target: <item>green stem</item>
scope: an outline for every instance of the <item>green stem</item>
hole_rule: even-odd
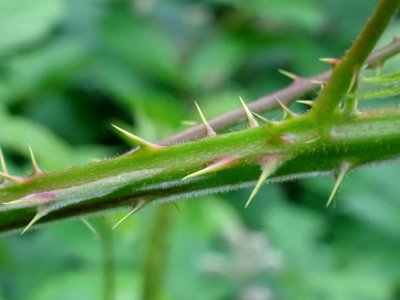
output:
[[[370,18],[365,27],[353,44],[340,61],[340,63],[336,66],[328,83],[321,92],[316,101],[313,110],[319,126],[322,124],[329,124],[335,110],[338,109],[339,105],[349,91],[353,76],[357,75],[363,64],[397,10],[400,4],[400,0],[381,0],[379,4]]]
[[[102,269],[103,279],[103,300],[115,300],[115,266],[113,252],[113,234],[109,225],[103,218],[100,225],[99,225],[101,249],[102,253],[102,265],[103,271]]]
[[[287,104],[296,99],[301,99],[302,96],[316,90],[319,86],[312,82],[317,81],[327,82],[330,78],[332,73],[330,70],[322,73],[306,78],[292,82],[291,84],[271,94],[266,95],[256,99],[247,104],[251,111],[255,113],[262,113],[270,109],[280,107],[276,100],[279,99],[282,103]],[[400,52],[400,39],[394,38],[392,42],[386,46],[378,49],[371,54],[366,61],[366,65],[369,67],[381,66],[386,60]],[[243,109],[240,108],[223,114],[215,118],[208,121],[211,127],[216,131],[225,129],[229,127],[245,120],[245,115]],[[178,133],[174,135],[159,141],[160,144],[165,145],[173,144],[185,141],[194,140],[202,136],[203,132],[203,126],[201,124]]]
[[[142,271],[143,279],[143,291],[142,300],[155,300],[160,299],[167,259],[166,258],[168,254],[168,237],[170,237],[172,205],[159,205],[155,211],[154,222],[148,236],[150,237],[148,250],[144,259],[143,272]]]
[[[328,136],[321,136],[320,129],[314,126],[315,120],[312,114],[308,114],[289,119],[277,124],[258,127],[191,142],[169,146],[155,151],[141,149],[128,155],[44,175],[32,176],[22,183],[3,186],[0,190],[0,202],[7,202],[20,199],[20,203],[4,205],[0,206],[0,232],[25,227],[38,211],[43,216],[38,222],[45,222],[107,210],[113,208],[132,206],[141,201],[146,203],[185,198],[206,193],[231,190],[252,184],[259,177],[262,163],[270,157],[281,156],[285,158],[279,168],[270,178],[280,180],[303,176],[331,173],[339,167],[343,161],[353,162],[355,166],[396,158],[400,156],[400,109],[393,109],[373,112],[353,117],[336,115],[331,124]],[[231,163],[225,169],[209,174],[183,180],[184,177],[205,167],[219,159],[229,159]]]

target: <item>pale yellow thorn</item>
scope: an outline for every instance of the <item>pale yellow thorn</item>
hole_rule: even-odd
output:
[[[214,136],[218,135],[216,133],[208,123],[203,114],[199,106],[195,100],[195,104],[202,120],[202,122],[204,126],[206,133],[207,136],[212,137],[210,136]]]
[[[225,169],[232,165],[236,159],[237,158],[231,157],[227,157],[221,159],[210,165],[196,172],[190,174],[181,179],[184,180],[204,175],[211,173],[217,172],[217,171]]]
[[[352,164],[348,162],[344,162],[340,167],[336,177],[336,181],[332,191],[328,200],[326,206],[327,207],[332,203],[337,193],[339,188],[345,177],[348,173],[350,170],[352,166]]]
[[[38,221],[43,217],[46,215],[47,215],[48,211],[46,209],[38,208],[38,210],[36,214],[30,222],[24,229],[21,233],[22,236],[27,230],[28,230]]]
[[[248,107],[241,97],[239,95],[239,98],[243,107],[245,113],[248,121],[248,127],[252,128],[257,127],[259,127],[259,125],[252,113],[249,109]]]
[[[295,74],[288,71],[282,69],[278,69],[278,72],[287,77],[295,81],[296,79],[297,81],[300,77],[296,75]]]
[[[33,203],[32,204],[36,201],[43,199],[41,198],[36,194],[32,194],[19,199],[6,202],[0,203],[3,205],[12,205],[29,204]]]
[[[34,155],[32,148],[30,145],[28,145],[31,161],[33,169],[33,174],[43,174],[43,172],[39,166]]]
[[[146,201],[144,200],[139,200],[132,210],[131,210],[122,218],[112,227],[112,231],[113,230],[117,227],[129,217],[133,214],[140,210],[146,203]]]
[[[263,116],[253,112],[252,114],[260,120],[266,123],[267,124],[275,124],[274,121],[272,121],[268,119]]]
[[[254,198],[263,184],[264,184],[269,177],[271,175],[276,171],[280,164],[283,158],[279,157],[274,157],[276,158],[272,158],[262,166],[262,172],[259,179],[258,180],[255,187],[246,203],[245,208],[247,208]]]
[[[314,84],[319,85],[322,87],[326,84],[326,82],[317,80],[310,80],[310,82]]]
[[[339,60],[335,58],[320,58],[319,61],[331,64],[333,67],[336,66],[339,62]]]
[[[276,100],[282,109],[284,113],[284,118],[290,117],[294,117],[295,116],[295,112],[294,114],[286,105],[284,105],[277,97]]]
[[[310,100],[298,100],[295,102],[307,105],[311,107],[313,107],[314,103],[314,101]]]
[[[112,126],[129,139],[133,141],[134,143],[138,144],[141,148],[149,150],[158,150],[164,147],[147,141],[117,126],[113,124],[111,124]]]

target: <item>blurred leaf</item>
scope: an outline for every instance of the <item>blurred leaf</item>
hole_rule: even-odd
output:
[[[27,46],[31,43],[44,38],[55,26],[62,16],[62,1],[58,0],[15,0],[17,1],[0,0],[0,34],[1,38],[0,47],[0,55],[3,55],[20,47]]]
[[[118,56],[133,68],[141,70],[153,78],[169,82],[176,79],[177,75],[177,59],[172,46],[162,30],[153,24],[139,20],[134,14],[121,10],[123,11],[116,11],[110,14],[104,23],[104,29],[103,33],[106,44],[106,48],[114,55]]]
[[[10,65],[10,84],[13,89],[14,96],[43,94],[50,89],[59,89],[68,84],[72,79],[80,75],[78,73],[84,65],[87,59],[87,51],[81,47],[72,40],[66,39],[60,39],[52,43],[49,43],[45,46],[37,50],[18,56],[11,60]]]
[[[246,52],[246,46],[244,42],[234,37],[228,36],[222,36],[218,35],[211,40],[201,46],[192,57],[188,67],[186,75],[188,80],[194,88],[201,87],[201,88],[212,89],[218,87],[223,84],[225,84],[243,62]]]
[[[9,148],[24,156],[29,160],[28,145],[31,145],[32,148],[40,165],[43,166],[43,170],[56,170],[68,166],[72,159],[72,153],[70,148],[62,140],[57,137],[50,131],[48,129],[26,119],[14,117],[8,117],[0,114],[0,128],[2,129],[0,132],[0,144],[4,147]]]

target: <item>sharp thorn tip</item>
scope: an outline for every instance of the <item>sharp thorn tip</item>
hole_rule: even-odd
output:
[[[295,74],[290,72],[286,70],[280,69],[278,69],[278,72],[287,77],[293,80],[294,81],[298,80],[301,78]]]
[[[335,184],[332,190],[328,200],[326,204],[326,207],[329,207],[331,203],[335,204],[334,199],[338,191],[340,186],[344,179],[351,169],[352,168],[352,164],[348,162],[343,162],[340,167],[337,173],[336,178]]]
[[[43,174],[43,172],[39,166],[34,155],[31,145],[28,145],[29,151],[30,156],[33,169],[33,174],[35,175],[39,174]]]
[[[111,124],[113,127],[130,140],[137,144],[142,148],[149,150],[158,150],[164,147],[147,141],[123,129],[113,124]]]
[[[139,200],[135,206],[123,217],[112,227],[112,231],[113,230],[117,227],[129,217],[133,214],[140,210],[146,203],[146,201],[144,200]]]
[[[199,106],[196,101],[194,101],[201,119],[206,132],[206,134],[209,138],[210,137],[218,135],[216,133],[209,124],[206,119]]]
[[[36,214],[29,223],[24,229],[21,233],[22,236],[26,231],[27,231],[37,222],[43,217],[47,214],[47,212],[46,210],[38,209],[37,213]]]
[[[248,127],[252,128],[257,127],[259,127],[259,125],[257,121],[248,107],[241,97],[239,95],[239,98],[243,107],[244,111],[248,121]]]
[[[279,166],[282,161],[282,157],[278,156],[276,157],[270,158],[267,162],[262,165],[262,171],[260,176],[252,192],[245,205],[245,208],[247,208],[253,200],[256,195],[260,189],[261,187],[273,173],[277,170]]]

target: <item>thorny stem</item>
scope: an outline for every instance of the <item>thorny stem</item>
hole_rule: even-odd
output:
[[[281,121],[254,128],[167,147],[156,147],[133,135],[119,130],[142,147],[126,155],[48,174],[38,174],[25,178],[20,178],[1,172],[2,177],[6,179],[0,189],[0,201],[6,205],[0,205],[0,232],[24,227],[26,231],[37,222],[45,222],[120,207],[129,206],[135,209],[146,204],[235,189],[252,184],[259,178],[261,169],[278,157],[280,161],[270,178],[281,180],[314,175],[332,174],[345,162],[351,163],[352,168],[363,165],[400,157],[400,110],[396,108],[377,111],[370,111],[357,115],[347,115],[334,110],[342,100],[335,97],[347,92],[351,78],[364,61],[363,57],[357,58],[353,51],[361,51],[365,58],[375,42],[367,43],[365,52],[359,42],[368,39],[368,31],[375,40],[388,21],[376,20],[380,18],[389,18],[394,14],[390,10],[398,6],[400,0],[383,0],[361,36],[336,68],[329,82],[331,98],[323,88],[323,96],[317,99],[318,104],[310,113],[285,118]],[[287,101],[311,89],[311,83],[304,79],[296,79],[301,85],[294,84],[265,98],[263,107],[270,107],[272,98],[275,104],[277,99]],[[235,121],[227,115],[219,125],[215,130]],[[244,114],[241,108],[236,115],[236,123]],[[192,175],[206,169],[211,170],[209,174]],[[328,136],[319,126],[319,120],[329,132]],[[319,80],[329,77],[329,71],[320,75]],[[260,111],[254,103],[249,107],[256,112]],[[220,169],[220,161],[224,162],[225,169]],[[388,56],[382,51],[381,61]],[[397,39],[391,44],[399,44]],[[218,170],[212,169],[217,164]]]
[[[397,10],[400,4],[400,0],[381,0],[374,12],[361,33],[356,39],[351,47],[346,53],[334,69],[331,78],[319,95],[316,100],[313,112],[316,117],[318,125],[329,124],[334,115],[334,111],[336,110],[343,99],[348,93],[352,83],[354,76],[357,76],[363,64]]]
[[[295,81],[286,87],[281,89],[276,92],[259,98],[247,104],[251,111],[255,113],[261,113],[267,110],[278,107],[277,98],[285,104],[288,104],[292,101],[301,96],[317,89],[319,85],[312,82],[318,81],[327,82],[330,78],[332,71],[330,70],[314,76],[306,78],[301,78],[302,80]],[[376,50],[370,55],[366,61],[366,65],[369,67],[375,67],[380,65],[389,58],[400,52],[400,38],[393,38],[392,42],[386,46],[383,47]],[[245,120],[245,115],[242,108],[240,108],[226,113],[208,121],[211,127],[216,131],[221,130]],[[158,143],[162,145],[167,145],[197,139],[203,136],[203,125],[200,124],[164,139]]]

